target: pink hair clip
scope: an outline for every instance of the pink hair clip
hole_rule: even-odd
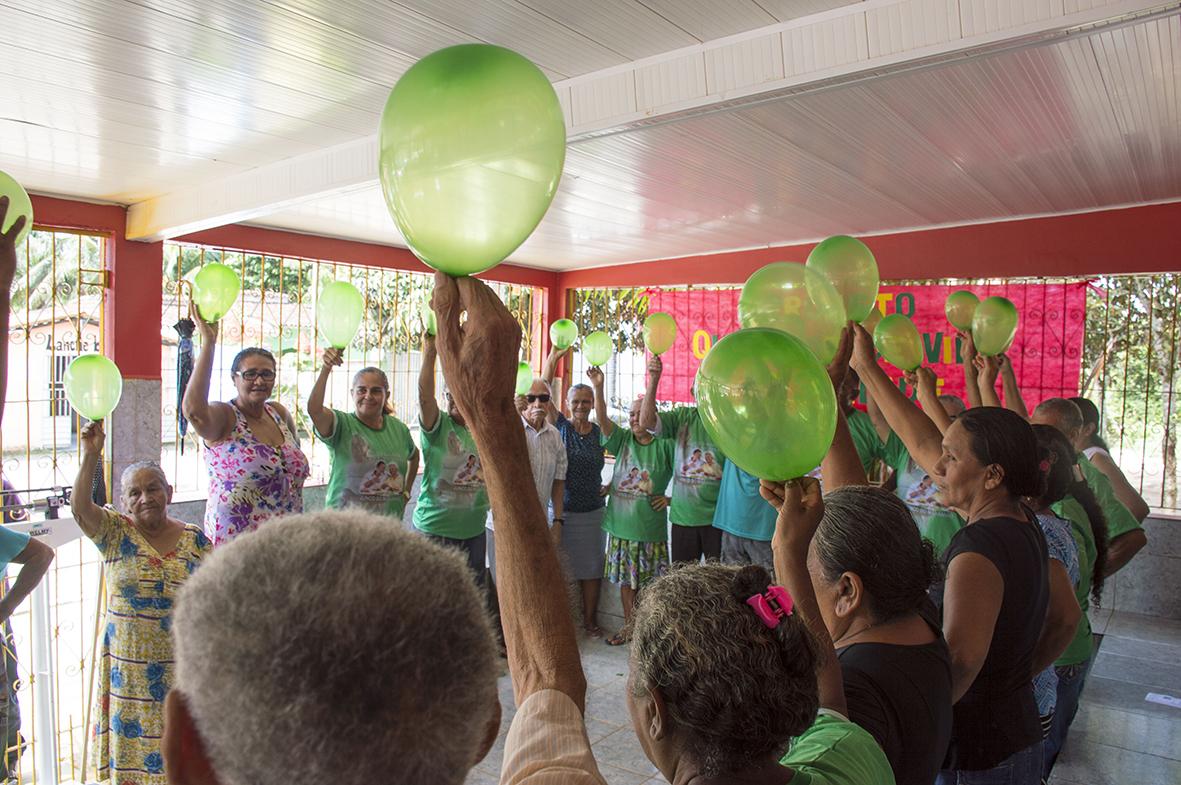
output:
[[[772,584],[764,594],[749,597],[746,602],[755,612],[763,623],[769,628],[773,629],[777,627],[784,617],[792,615],[794,604],[792,598],[785,588]]]
[[[1051,461],[1048,459],[1043,459],[1039,465],[1040,472],[1044,474],[1049,472],[1051,468]]]

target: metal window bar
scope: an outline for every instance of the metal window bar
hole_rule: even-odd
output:
[[[206,495],[207,472],[201,463],[199,440],[190,428],[181,456],[175,385],[176,363],[176,334],[171,325],[187,314],[188,296],[178,281],[191,278],[204,263],[220,261],[236,269],[244,281],[238,304],[222,321],[210,392],[213,400],[229,400],[235,395],[228,371],[234,353],[247,346],[260,345],[271,350],[279,361],[274,397],[291,412],[313,469],[308,486],[326,483],[329,469],[328,449],[314,439],[305,410],[306,398],[319,370],[323,339],[319,336],[316,303],[321,286],[329,280],[348,280],[362,292],[365,315],[356,338],[345,353],[345,365],[331,376],[325,398],[326,405],[348,411],[352,406],[351,386],[353,375],[364,366],[376,366],[388,374],[395,413],[417,435],[417,383],[421,362],[422,311],[434,286],[432,274],[306,258],[270,256],[238,250],[169,242],[164,251],[164,300],[162,310],[162,360],[163,464],[175,482],[177,499],[200,499]],[[489,282],[523,327],[522,358],[532,358],[545,324],[545,290],[514,284]],[[441,368],[437,368],[437,390],[442,391]],[[531,362],[539,371],[540,357]]]
[[[34,509],[5,511],[6,523],[24,514],[36,519],[46,515],[46,494],[72,485],[79,463],[77,442],[80,420],[65,399],[62,378],[69,361],[82,352],[105,352],[104,333],[107,239],[100,235],[35,227],[23,247],[11,298],[12,311],[9,336],[9,375],[4,426],[0,441],[4,476],[16,493],[5,495],[5,504],[33,504]],[[55,783],[64,779],[80,779],[83,748],[87,742],[86,715],[90,702],[97,620],[102,612],[101,558],[93,544],[80,540],[59,548],[51,570],[31,597],[10,617],[11,634],[4,643],[5,654],[17,657],[0,671],[0,682],[11,687],[8,671],[13,668],[16,680],[9,709],[19,705],[19,717],[11,711],[0,718],[0,744],[7,778],[20,783]]]

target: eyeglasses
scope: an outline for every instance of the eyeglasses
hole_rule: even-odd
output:
[[[529,394],[525,396],[526,401],[530,403],[537,402],[546,403],[550,402],[551,398],[550,394],[541,394],[537,395]]]
[[[275,379],[276,375],[275,370],[265,369],[250,369],[237,374],[246,381],[254,381],[261,378],[265,381],[271,381]]]

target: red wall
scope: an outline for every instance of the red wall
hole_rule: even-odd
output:
[[[1181,202],[1080,214],[897,233],[863,238],[876,255],[882,279],[915,279],[1044,276],[1064,276],[1181,271]],[[804,261],[814,244],[808,244],[741,251],[605,267],[563,273],[559,279],[561,288],[655,285],[741,283],[758,268],[773,261]]]

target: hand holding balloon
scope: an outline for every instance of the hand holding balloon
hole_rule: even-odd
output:
[[[824,508],[819,481],[812,477],[804,477],[784,483],[760,480],[760,494],[777,512],[776,528],[773,537],[773,547],[781,547],[796,553],[806,553],[823,517]]]
[[[854,324],[851,328],[853,332],[853,348],[849,364],[852,369],[862,375],[865,370],[878,364],[873,339],[865,328],[859,324]]]
[[[324,349],[322,357],[322,368],[329,369],[343,365],[343,350],[334,347]]]
[[[647,364],[647,371],[650,377],[658,378],[662,375],[663,367],[663,363],[658,355],[653,355],[649,360]]]
[[[3,290],[0,295],[7,298],[14,277],[17,264],[16,247],[18,243],[16,238],[21,237],[26,224],[25,216],[18,215],[5,232],[0,232],[0,286]],[[6,196],[0,196],[0,227],[4,227],[8,218],[8,213],[16,211],[11,206],[11,199]]]
[[[851,322],[842,330],[836,353],[827,367],[827,371],[835,391],[839,392],[844,383],[850,369],[850,363],[854,342],[853,326]]]
[[[586,373],[594,389],[599,393],[603,389],[604,381],[604,375],[600,367],[591,366]]]
[[[79,445],[84,455],[100,455],[103,451],[105,443],[105,434],[102,420],[97,420],[85,424],[79,434]]]
[[[208,321],[204,319],[195,301],[191,302],[189,311],[190,317],[196,325],[199,333],[201,337],[202,345],[212,345],[216,343],[219,330],[219,325],[217,321]]]

